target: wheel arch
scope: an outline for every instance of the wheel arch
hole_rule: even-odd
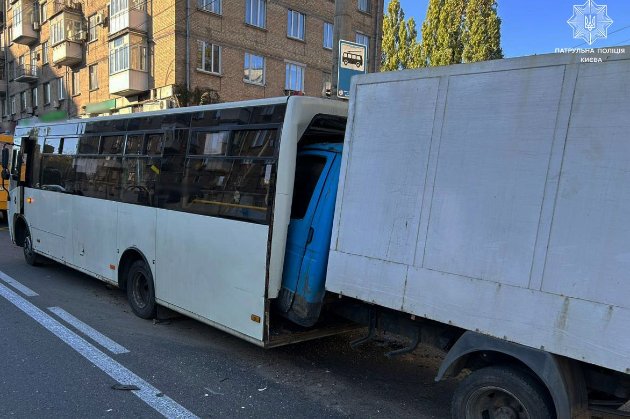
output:
[[[436,381],[457,375],[464,369],[470,369],[474,370],[488,365],[507,364],[514,364],[525,369],[545,387],[554,403],[557,418],[569,418],[581,414],[587,409],[588,405],[585,380],[579,364],[569,359],[555,355],[545,351],[532,348],[491,337],[474,332],[468,331],[461,336],[449,351],[438,372]]]
[[[118,285],[120,289],[126,290],[127,274],[129,268],[135,261],[139,260],[143,261],[152,272],[153,270],[147,259],[142,251],[135,247],[128,247],[122,254],[119,261],[118,268]]]
[[[25,218],[21,215],[15,214],[13,224],[14,237],[14,241],[17,246],[22,247],[24,246],[24,241],[26,237],[28,231],[30,231],[28,224]]]

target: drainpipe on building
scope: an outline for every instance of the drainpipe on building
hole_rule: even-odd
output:
[[[186,0],[186,89],[190,92],[190,0]]]
[[[384,7],[384,0],[378,0],[377,3],[377,10],[375,14],[375,29],[374,54],[374,64],[373,71],[377,73],[380,69],[381,55],[380,49],[381,51],[382,39],[381,41],[382,34],[381,36],[382,27],[380,23],[383,21]]]

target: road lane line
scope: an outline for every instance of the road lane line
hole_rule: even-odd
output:
[[[54,313],[60,318],[96,342],[100,345],[114,354],[128,353],[130,351],[114,341],[78,319],[59,307],[49,307],[48,310]]]
[[[22,293],[23,294],[28,297],[34,297],[40,295],[35,292],[22,284],[8,275],[1,271],[0,272],[0,279]]]
[[[132,390],[133,393],[148,405],[167,418],[196,418],[198,417],[168,397],[164,395],[157,389],[94,346],[49,315],[4,285],[0,284],[0,295],[10,302],[64,342],[81,355],[108,375],[117,382],[121,384],[138,386],[141,390]]]

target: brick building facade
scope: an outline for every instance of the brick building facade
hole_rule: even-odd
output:
[[[380,31],[382,23],[383,0],[342,0],[337,6],[330,0],[5,0],[2,44],[4,69],[0,86],[3,128],[8,131],[17,120],[34,116],[58,115],[79,116],[130,112],[214,101],[230,101],[298,94],[321,96],[332,76],[334,22],[343,22],[340,38],[368,44],[368,71],[377,71],[380,52]]]

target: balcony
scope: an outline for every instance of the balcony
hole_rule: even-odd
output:
[[[83,58],[83,47],[81,42],[70,41],[64,41],[52,47],[52,60],[55,65],[73,66],[81,62]]]
[[[12,30],[12,42],[19,44],[26,45],[30,45],[38,41],[38,36],[39,24],[37,23],[30,22],[30,18],[29,21],[23,20],[13,25]]]
[[[121,4],[127,3],[127,7],[123,7],[117,10],[113,8],[110,9],[111,16],[110,14],[109,34],[110,36],[117,35],[122,31],[128,29],[133,29],[134,31],[147,32],[147,25],[146,0],[128,0],[126,1],[120,1]]]
[[[50,16],[51,18],[59,13],[64,12],[68,12],[76,14],[82,15],[82,5],[80,2],[71,0],[61,1],[63,0],[55,0],[52,5],[53,7],[52,13]]]
[[[147,91],[149,88],[149,77],[146,71],[135,70],[129,69],[113,74],[109,76],[109,86],[111,94],[123,96],[128,96]]]
[[[15,82],[30,83],[34,83],[38,81],[39,75],[39,69],[35,65],[25,64],[20,65],[15,65],[15,75],[14,80]]]
[[[53,4],[53,13],[50,18],[51,37],[51,41],[53,56],[52,60],[54,64],[59,65],[71,66],[80,63],[83,58],[83,43],[86,39],[87,35],[83,23],[83,14],[81,8],[81,4],[70,0],[64,1],[55,1]]]

